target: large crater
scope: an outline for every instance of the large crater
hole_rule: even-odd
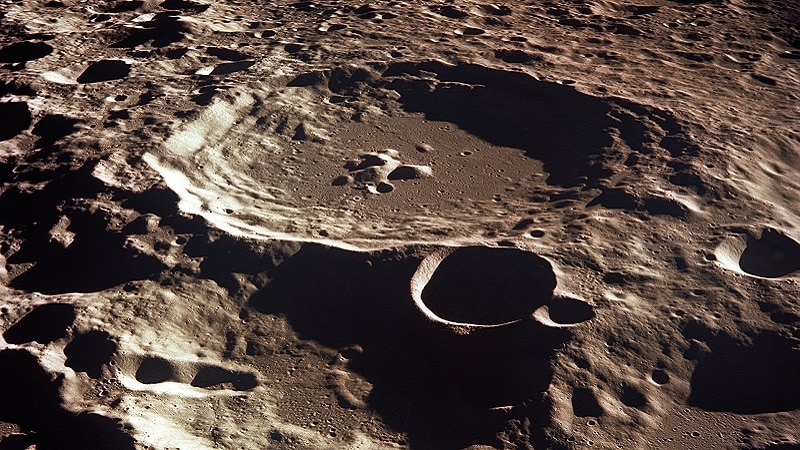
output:
[[[270,239],[326,241],[333,245],[363,248],[418,243],[483,244],[488,238],[512,229],[522,211],[536,211],[546,207],[539,199],[568,187],[599,186],[616,171],[623,170],[631,152],[654,153],[655,147],[668,145],[669,155],[676,156],[683,151],[678,122],[667,113],[619,99],[607,99],[585,94],[567,85],[540,80],[528,74],[469,64],[452,66],[437,62],[392,64],[379,73],[374,70],[338,68],[299,75],[282,88],[245,86],[211,102],[203,112],[176,126],[162,148],[144,156],[181,198],[183,211],[200,215],[231,234]]]

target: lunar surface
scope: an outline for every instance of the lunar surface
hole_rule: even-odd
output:
[[[0,5],[0,448],[7,449],[770,449],[800,449],[800,10],[792,2],[728,0],[377,1],[5,0]]]

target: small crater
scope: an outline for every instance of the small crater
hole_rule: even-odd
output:
[[[637,36],[641,34],[641,31],[629,25],[625,24],[617,24],[612,26],[610,31],[616,34],[626,35],[633,36]]]
[[[401,165],[388,174],[388,180],[405,180],[427,178],[432,176],[432,172],[431,168],[427,166],[407,165]]]
[[[550,319],[559,324],[576,324],[590,320],[595,317],[594,309],[587,303],[580,300],[569,298],[555,298],[548,306],[548,310]]]
[[[732,236],[721,243],[715,251],[714,255],[719,264],[731,270],[754,276],[768,278],[779,278],[793,273],[800,270],[800,244],[778,231],[770,228],[763,230],[759,236],[751,234]]]
[[[432,7],[431,9],[437,13],[443,16],[450,18],[457,19],[461,19],[467,17],[467,13],[459,10],[451,6],[446,6],[442,7]]]
[[[297,76],[286,84],[291,87],[306,87],[315,85],[322,82],[326,80],[325,76],[322,72],[317,71],[311,72],[303,73]]]
[[[538,59],[536,56],[522,50],[517,49],[513,49],[509,50],[504,49],[495,51],[495,57],[503,61],[508,63],[521,64],[527,63]]]
[[[177,10],[186,12],[199,13],[206,11],[210,5],[197,3],[186,0],[166,0],[159,5],[164,9],[171,10]]]
[[[251,59],[249,55],[233,50],[222,48],[214,47],[210,47],[206,49],[206,53],[210,55],[214,56],[222,60],[229,61],[241,61]]]
[[[605,190],[599,195],[589,202],[587,206],[601,205],[607,208],[614,209],[622,209],[630,211],[642,211],[647,212],[653,215],[665,215],[678,218],[685,217],[688,213],[687,209],[679,203],[671,199],[648,196],[640,196],[623,188],[613,188]]]
[[[481,35],[485,33],[485,30],[477,28],[472,27],[468,27],[464,29],[463,34],[469,36],[474,36]]]
[[[27,102],[5,102],[0,104],[0,117],[4,117],[0,124],[0,141],[11,139],[30,127],[32,122],[32,118]]]
[[[213,76],[220,75],[225,75],[246,70],[255,64],[255,61],[249,60],[245,60],[243,61],[239,61],[224,63],[218,65],[208,72],[204,71],[205,70],[198,71],[198,75],[209,75]]]
[[[388,193],[393,191],[395,187],[391,184],[386,182],[379,182],[377,186],[376,187],[376,191],[379,193]]]
[[[776,86],[778,82],[774,79],[763,75],[755,74],[751,74],[751,77],[757,81],[770,86]]]
[[[162,358],[154,357],[146,357],[141,363],[135,374],[136,380],[144,384],[153,384],[168,381],[174,379],[175,375],[174,369],[170,363]]]
[[[58,303],[52,303],[39,306],[34,309],[3,333],[4,340],[12,344],[22,344],[35,341],[45,345],[67,335],[67,331],[76,318],[75,308],[72,304]]]
[[[652,372],[651,377],[654,383],[659,385],[663,385],[668,383],[670,379],[669,375],[662,369],[657,369]]]
[[[343,186],[351,183],[354,181],[353,177],[344,175],[336,177],[332,180],[331,184],[334,186]]]
[[[113,6],[108,12],[113,13],[120,13],[134,11],[138,9],[144,5],[144,1],[140,0],[129,0],[127,1],[122,1]]]

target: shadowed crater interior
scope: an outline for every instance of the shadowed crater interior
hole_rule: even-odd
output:
[[[27,102],[5,102],[0,104],[0,117],[4,117],[0,125],[0,141],[10,139],[30,127],[32,121],[32,117]]]
[[[622,112],[610,101],[582,93],[569,86],[539,80],[524,73],[494,69],[472,64],[450,66],[437,62],[399,63],[390,66],[382,75],[387,87],[400,93],[399,102],[407,112],[424,113],[426,119],[450,122],[467,132],[495,145],[523,150],[527,156],[542,161],[548,174],[547,184],[567,186],[594,184],[613,172],[603,164],[604,155],[614,142],[612,129],[618,129],[621,137],[638,151],[643,143],[652,142],[646,126],[631,113]],[[637,105],[636,114],[644,114],[649,117],[666,116],[663,112],[654,113]],[[659,126],[665,129],[674,124],[674,120],[662,120]]]
[[[54,378],[39,365],[35,356],[24,350],[6,350],[0,350],[0,420],[18,424],[29,435],[1,440],[0,448],[34,448],[42,450],[78,449],[117,450],[131,450],[135,448],[133,438],[127,434],[119,421],[98,414],[83,412],[77,414],[60,407],[63,400],[60,395],[61,378]],[[15,446],[23,442],[25,446]]]
[[[152,384],[164,382],[174,378],[175,374],[173,367],[169,362],[161,358],[153,357],[146,357],[141,363],[135,374],[136,380],[144,384]]]
[[[41,42],[20,41],[11,44],[4,47],[0,48],[0,62],[16,63],[29,61],[41,58],[48,55],[53,52],[53,47],[45,43]]]
[[[125,78],[130,73],[130,65],[124,61],[118,60],[102,60],[91,64],[86,68],[82,74],[77,77],[77,82],[82,84],[89,83],[93,83],[113,80]]]
[[[764,332],[753,339],[752,343],[747,343],[736,340],[723,333],[707,341],[711,352],[699,361],[691,377],[691,391],[688,401],[689,405],[712,411],[724,411],[742,414],[755,414],[788,411],[800,408],[800,354],[795,347],[796,343],[774,332]]]
[[[72,324],[76,317],[74,305],[61,303],[51,303],[36,307],[21,319],[6,330],[2,335],[7,342],[14,344],[21,344],[34,341],[45,344],[66,336],[67,330]]]
[[[442,319],[458,322],[490,325],[503,323],[526,317],[550,299],[556,284],[555,276],[549,263],[535,254],[515,249],[498,249],[482,247],[467,247],[458,249],[444,259],[437,268],[422,292],[422,299],[427,307]]]
[[[773,229],[765,229],[759,239],[748,235],[746,246],[739,260],[740,269],[753,275],[770,278],[776,278],[800,270],[800,244],[788,237]]]
[[[211,387],[227,383],[229,383],[237,390],[247,390],[252,389],[258,385],[257,380],[252,374],[246,373],[236,373],[220,367],[212,366],[206,366],[201,368],[191,382],[191,385],[197,387]]]
[[[92,330],[87,333],[78,335],[65,347],[64,353],[67,358],[65,364],[67,366],[78,372],[85,372],[92,378],[97,379],[101,377],[101,369],[102,365],[108,363],[117,349],[117,345],[107,332],[96,330]]]

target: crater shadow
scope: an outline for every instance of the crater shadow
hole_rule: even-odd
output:
[[[11,63],[17,63],[30,61],[45,57],[53,52],[53,47],[43,42],[18,41],[0,48],[0,62]]]
[[[110,45],[110,48],[134,48],[150,42],[153,47],[160,48],[166,47],[172,44],[180,42],[185,39],[187,35],[191,33],[189,26],[184,22],[176,11],[166,11],[155,14],[151,20],[141,23],[138,27],[128,30],[128,35],[119,41]]]
[[[77,82],[82,84],[95,83],[120,79],[127,77],[130,71],[130,65],[124,61],[120,60],[103,60],[92,63],[77,77]]]
[[[412,448],[458,449],[474,444],[501,445],[496,436],[509,418],[529,418],[537,424],[548,419],[542,396],[552,377],[550,362],[557,347],[569,339],[569,332],[545,327],[530,319],[499,329],[476,330],[468,335],[459,335],[432,323],[415,308],[410,291],[410,281],[423,258],[394,252],[366,254],[307,244],[272,271],[269,284],[251,298],[250,305],[260,312],[285,316],[302,339],[314,340],[327,347],[338,348],[358,344],[364,351],[351,357],[347,367],[368,379],[374,386],[367,399],[368,407],[379,413],[388,426],[407,433]],[[499,412],[496,407],[513,406],[510,412]]]
[[[795,347],[796,343],[774,332],[764,332],[754,337],[752,343],[738,341],[722,332],[707,342],[711,352],[699,361],[691,377],[691,391],[687,401],[689,405],[712,411],[723,411],[741,414],[756,414],[789,411],[800,408],[800,354]]]
[[[51,303],[36,307],[6,330],[3,334],[3,338],[10,344],[21,344],[36,341],[42,344],[47,344],[67,335],[68,329],[72,324],[76,317],[75,307],[71,304],[61,303]]]
[[[35,356],[25,350],[0,350],[0,420],[18,424],[24,433],[29,435],[14,440],[42,450],[85,449],[133,450],[135,447],[133,438],[125,432],[119,421],[98,414],[84,412],[76,414],[61,408],[62,399],[59,393],[61,378],[53,379],[39,364]],[[5,438],[0,447],[5,447]],[[16,444],[10,439],[9,445]]]
[[[233,372],[223,368],[215,366],[204,366],[199,369],[196,375],[191,382],[191,386],[198,387],[209,388],[220,385],[230,383],[235,390],[243,391],[255,388],[259,384],[253,374],[240,372]]]
[[[146,357],[140,364],[135,374],[136,380],[144,384],[153,384],[160,383],[174,379],[176,375],[173,366],[166,360],[156,357]]]
[[[31,126],[32,118],[27,102],[4,102],[0,104],[0,116],[4,118],[0,125],[0,141],[8,140],[21,133]]]
[[[547,182],[554,185],[573,186],[587,183],[593,184],[612,173],[603,165],[601,156],[613,143],[611,128],[618,128],[622,131],[646,129],[641,123],[628,114],[612,117],[612,105],[602,99],[581,93],[569,86],[539,80],[524,73],[499,70],[472,64],[449,66],[439,62],[419,63],[399,63],[390,66],[381,76],[387,81],[386,87],[400,93],[399,102],[407,112],[424,113],[426,119],[453,123],[462,129],[494,145],[521,149],[529,157],[542,161],[549,175]]]
[[[117,350],[117,345],[108,332],[96,330],[92,330],[84,334],[77,335],[64,349],[64,353],[66,357],[65,365],[77,372],[85,372],[90,377],[96,379],[101,378],[103,365],[109,363],[113,355]]]
[[[422,300],[429,309],[443,319],[457,322],[489,325],[509,322],[528,316],[551,298],[556,284],[555,276],[548,262],[535,254],[515,249],[495,249],[484,247],[469,247],[456,250],[441,262],[422,291]]]
[[[775,278],[787,275],[800,269],[800,245],[792,239],[773,229],[765,229],[759,239],[748,235],[746,246],[739,260],[739,265],[742,270],[753,275],[769,278]]]

